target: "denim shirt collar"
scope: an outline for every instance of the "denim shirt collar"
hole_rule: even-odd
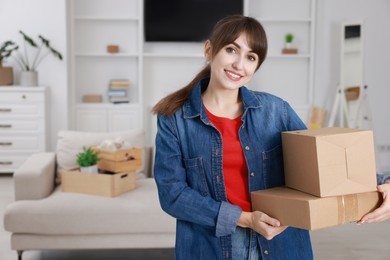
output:
[[[206,112],[203,107],[202,94],[206,89],[209,83],[210,79],[209,77],[202,79],[196,84],[191,93],[188,99],[183,106],[183,110],[184,118],[193,118],[199,116],[204,122],[209,123]],[[239,90],[243,103],[243,117],[245,116],[246,112],[249,108],[257,108],[262,106],[260,100],[256,97],[255,93],[251,91],[244,86],[242,86]]]

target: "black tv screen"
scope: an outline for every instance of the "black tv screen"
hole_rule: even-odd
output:
[[[226,16],[236,14],[243,14],[243,0],[144,0],[144,25],[145,41],[150,42],[157,41],[170,42],[174,41],[181,42],[196,42],[203,41],[207,39],[213,27],[218,20]]]
[[[350,26],[345,26],[345,39],[354,38],[358,38],[360,37],[360,33],[361,29],[360,25],[348,25]]]

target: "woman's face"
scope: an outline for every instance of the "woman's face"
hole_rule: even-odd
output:
[[[259,59],[258,55],[252,51],[248,44],[246,34],[242,33],[234,42],[225,46],[213,57],[211,57],[211,49],[210,42],[207,42],[205,46],[205,53],[206,59],[211,61],[210,65],[211,67],[211,73],[210,86],[226,89],[235,90],[249,82],[255,73]]]

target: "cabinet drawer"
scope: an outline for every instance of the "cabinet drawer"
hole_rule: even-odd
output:
[[[0,104],[0,116],[5,116],[9,117],[16,116],[24,116],[43,115],[44,113],[44,108],[43,106],[39,104],[20,105],[8,104],[10,105],[4,104]]]
[[[43,124],[42,124],[41,120],[37,119],[33,119],[15,120],[12,119],[8,120],[0,120],[0,133],[4,132],[15,131],[42,131],[45,129],[41,129]]]
[[[30,155],[16,155],[6,156],[0,155],[0,172],[3,173],[13,172],[18,168],[20,167],[23,162],[25,162]]]
[[[0,102],[8,102],[6,103],[14,102],[18,104],[20,104],[32,102],[42,102],[44,101],[44,97],[43,93],[39,93],[19,92],[9,93],[7,92],[3,92],[0,96]]]
[[[37,151],[41,149],[40,147],[40,143],[43,143],[43,140],[39,140],[42,139],[37,135],[35,136],[21,137],[17,136],[17,137],[13,136],[9,137],[4,136],[0,136],[0,153],[1,151],[30,150]]]

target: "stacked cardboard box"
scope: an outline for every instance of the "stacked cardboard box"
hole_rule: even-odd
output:
[[[68,171],[61,174],[61,190],[64,192],[72,192],[79,193],[112,197],[125,193],[132,190],[136,188],[136,172],[126,172],[115,174],[102,173],[94,174],[82,173],[79,171]]]
[[[65,192],[72,192],[96,195],[107,196],[111,197],[119,195],[132,190],[136,188],[136,171],[142,167],[142,149],[138,148],[123,150],[118,150],[114,151],[94,148],[93,149],[99,152],[99,158],[98,167],[100,171],[105,171],[97,174],[80,173],[79,171],[69,171],[61,173],[61,189]]]
[[[114,151],[94,148],[99,151],[99,157],[100,159],[98,163],[98,168],[102,170],[116,173],[121,172],[125,172],[139,170],[142,166],[142,149],[138,148],[119,150]]]
[[[283,151],[286,187],[279,187],[260,191],[252,192],[252,208],[263,212],[281,221],[282,224],[310,230],[314,230],[352,222],[359,220],[362,216],[378,207],[382,201],[382,197],[376,190],[376,173],[373,137],[372,131],[342,128],[324,128],[299,131],[282,132]]]

